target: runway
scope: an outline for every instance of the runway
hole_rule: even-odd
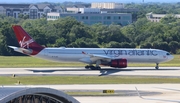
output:
[[[0,76],[8,76],[14,74],[20,76],[71,76],[69,75],[78,76],[104,76],[108,75],[115,76],[125,76],[123,75],[130,76],[149,76],[166,77],[180,77],[180,67],[162,67],[158,70],[154,69],[154,67],[130,67],[121,69],[111,68],[106,68],[99,70],[88,70],[81,67],[72,68],[66,67],[68,68],[0,68]]]
[[[63,91],[100,91],[108,89],[108,90],[111,89],[115,90],[115,96],[72,96],[74,97],[79,101],[82,103],[165,103],[167,102],[145,100],[138,97],[134,87],[138,88],[141,95],[146,98],[156,98],[163,99],[180,100],[180,84],[101,84],[85,85],[81,85],[75,84],[73,85],[26,85],[24,86],[26,87],[43,87],[52,88]],[[87,70],[82,67],[71,68],[69,67],[67,68],[0,68],[0,76],[12,76],[13,73],[17,76],[87,76],[85,75],[94,76],[142,76],[146,77],[147,76],[154,76],[162,78],[174,78],[172,77],[180,78],[180,68],[178,67],[162,67],[158,70],[155,70],[154,67],[130,67],[122,69],[110,68],[105,68],[101,70]],[[17,85],[15,86],[23,86],[25,85]],[[12,87],[10,86],[5,86],[8,87]]]

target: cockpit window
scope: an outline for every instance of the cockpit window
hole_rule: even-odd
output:
[[[166,55],[170,55],[170,53],[166,53]]]

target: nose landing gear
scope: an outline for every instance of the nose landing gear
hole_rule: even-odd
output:
[[[158,70],[159,68],[159,63],[156,63],[155,69]]]

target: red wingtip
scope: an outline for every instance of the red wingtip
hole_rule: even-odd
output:
[[[30,35],[19,25],[12,25],[12,27],[15,33],[17,39],[21,48],[30,49],[34,50],[33,51],[32,54],[29,55],[35,55],[41,51],[44,47],[43,47],[34,41]]]

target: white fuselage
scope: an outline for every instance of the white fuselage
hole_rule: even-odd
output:
[[[154,49],[138,49],[120,48],[63,48],[59,47],[61,48],[44,48],[41,52],[34,56],[36,57],[49,60],[60,62],[64,61],[71,62],[82,62],[90,64],[94,64],[96,62],[94,61],[93,61],[89,55],[93,54],[96,55],[106,56],[112,58],[106,60],[109,61],[115,59],[123,59],[121,58],[127,59],[127,62],[130,63],[158,63],[165,62],[169,61],[173,59],[173,56],[167,52],[162,50]],[[87,54],[84,54],[85,53]]]

